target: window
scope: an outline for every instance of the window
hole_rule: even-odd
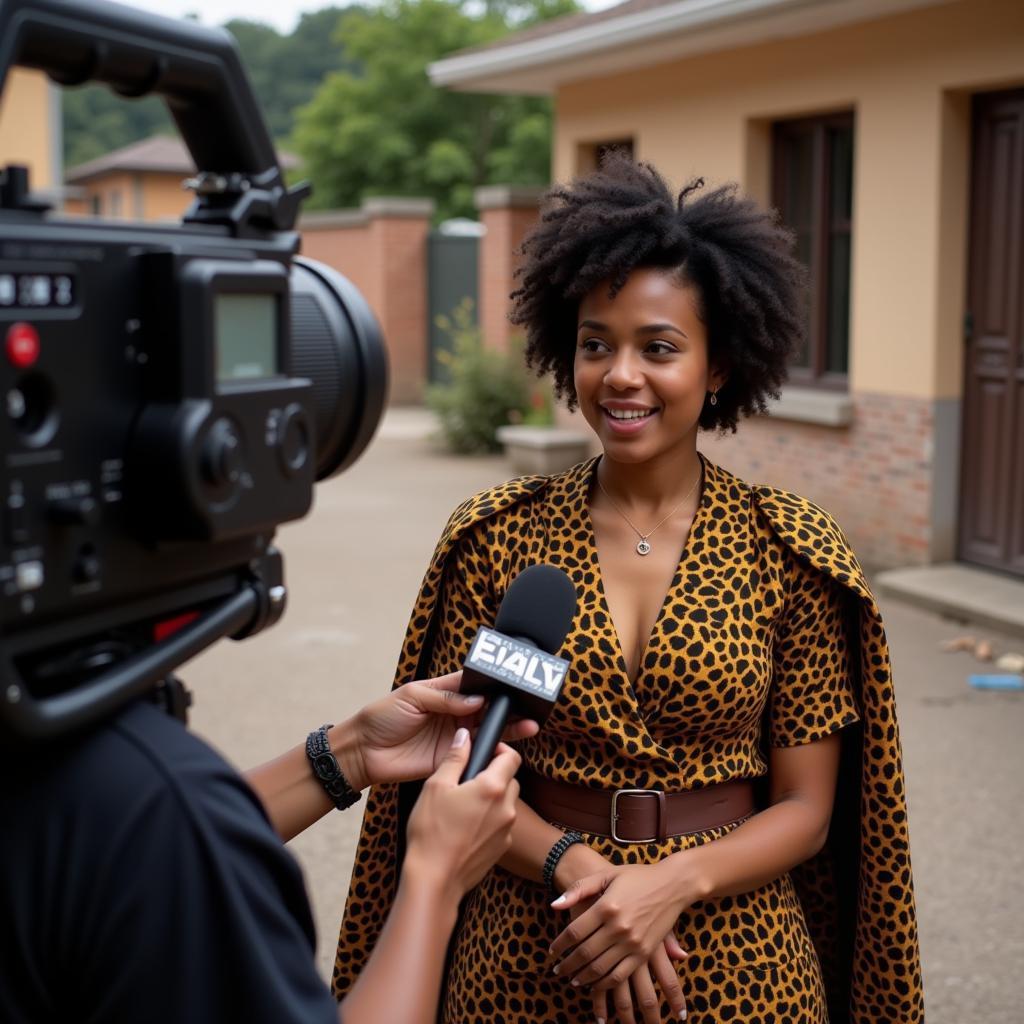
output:
[[[95,216],[102,215],[102,197],[98,193],[91,196],[89,201],[90,205],[90,212]]]
[[[797,254],[809,269],[810,284],[809,321],[805,346],[791,362],[791,378],[795,382],[845,388],[848,367],[853,146],[853,113],[842,114],[777,122],[773,126],[773,201],[783,220],[796,234]]]
[[[631,158],[634,154],[634,144],[632,138],[621,138],[623,139],[593,143],[582,143],[577,146],[577,174],[586,174],[599,168],[601,161],[606,153],[611,150],[622,150]]]

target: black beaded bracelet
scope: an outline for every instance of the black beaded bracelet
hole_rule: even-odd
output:
[[[545,861],[542,874],[543,884],[549,891],[554,892],[554,874],[558,864],[565,852],[574,844],[583,842],[583,836],[577,831],[568,831],[561,836],[552,846]]]
[[[306,753],[314,773],[338,810],[344,810],[356,803],[360,798],[361,794],[353,789],[341,770],[337,760],[330,747],[327,734],[330,724],[326,724],[309,734],[306,744]]]

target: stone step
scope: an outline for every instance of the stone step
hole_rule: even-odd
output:
[[[954,619],[1004,631],[1024,638],[1024,579],[959,563],[945,563],[934,565],[887,570],[875,575],[875,581],[880,594],[897,598]]]

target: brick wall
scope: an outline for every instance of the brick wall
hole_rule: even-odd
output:
[[[722,437],[704,433],[699,446],[709,457],[749,482],[765,483],[802,494],[832,513],[849,537],[863,564],[872,567],[928,563],[932,546],[933,410],[929,399],[862,393],[853,395],[853,424],[838,428],[786,421],[768,416],[741,422],[736,434]]]
[[[539,201],[544,189],[512,186],[489,186],[476,190],[474,199],[486,232],[481,240],[478,287],[480,322],[486,346],[506,350],[511,338],[523,332],[508,321],[510,305],[509,295],[514,286],[514,271],[518,263],[518,250],[527,232],[537,222]]]
[[[751,484],[768,484],[802,495],[831,513],[846,533],[863,565],[869,569],[930,563],[943,542],[935,536],[932,515],[935,479],[950,470],[934,464],[934,406],[926,399],[862,393],[852,395],[853,423],[844,427],[828,427],[767,416],[741,421],[735,434],[701,433],[697,447],[715,462]],[[555,416],[560,426],[590,433],[590,429],[579,413],[571,414],[561,405]],[[593,454],[601,452],[597,439],[591,433]]]
[[[421,400],[427,373],[428,347],[427,316],[427,238],[434,206],[429,200],[376,198],[365,201],[361,209],[305,215],[300,222],[303,255],[324,262],[346,276],[363,294],[380,323],[388,348],[391,378],[390,397],[391,404],[412,404]]]

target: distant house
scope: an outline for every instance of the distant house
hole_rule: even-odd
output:
[[[31,189],[36,195],[49,201],[59,203],[62,190],[62,131],[59,89],[50,82],[44,73],[15,66],[7,73],[0,111],[0,165],[16,164],[28,167]]]
[[[605,146],[618,145],[651,162],[677,184],[702,175],[710,184],[734,180],[750,195],[777,208],[793,229],[813,280],[809,346],[794,361],[791,382],[770,415],[742,426],[736,438],[705,438],[707,452],[744,476],[801,491],[836,513],[866,561],[878,565],[958,560],[1024,577],[1024,83],[1024,5],[1018,0],[630,0],[610,9],[544,23],[485,47],[455,53],[431,66],[432,81],[461,91],[550,94],[555,102],[554,177],[563,180],[593,167]]]
[[[126,218],[136,220],[179,220],[192,201],[192,194],[183,187],[183,181],[195,174],[196,168],[182,140],[176,137],[157,135],[126,146],[68,170],[65,179],[68,185],[74,187],[76,198],[64,204],[67,212],[114,218]],[[297,157],[281,152],[278,156],[283,168],[288,169],[298,165]]]

